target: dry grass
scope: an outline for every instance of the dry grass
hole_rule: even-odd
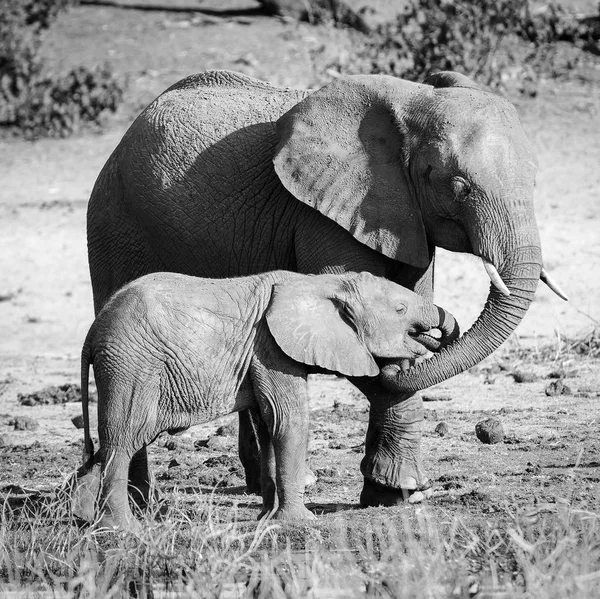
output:
[[[535,362],[557,362],[579,358],[599,359],[600,355],[600,326],[596,325],[581,332],[571,337],[564,336],[556,329],[555,338],[551,343],[546,342],[529,346],[522,346],[517,336],[513,336],[506,345],[500,351],[498,355],[505,359],[531,360]]]
[[[509,506],[501,518],[477,527],[433,508],[412,510],[368,510],[323,518],[311,525],[281,525],[267,520],[258,523],[238,521],[236,511],[223,509],[205,495],[188,496],[174,492],[165,504],[146,516],[142,537],[77,527],[65,508],[65,497],[56,492],[18,505],[4,504],[0,528],[0,595],[26,597],[77,597],[96,598],[136,596],[173,597],[443,597],[588,598],[600,594],[600,511],[583,510],[565,501],[540,505],[521,513]]]

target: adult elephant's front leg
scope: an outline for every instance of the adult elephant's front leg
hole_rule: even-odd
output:
[[[364,484],[360,499],[361,506],[395,505],[407,500],[412,503],[417,503],[431,496],[430,484],[422,466],[421,451],[422,424],[424,416],[423,402],[420,393],[401,395],[386,390],[378,380],[354,379],[351,381],[368,397],[370,404],[369,424],[366,439],[365,456],[361,463],[361,471],[364,477]]]

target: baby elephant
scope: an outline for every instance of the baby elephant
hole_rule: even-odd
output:
[[[87,336],[82,353],[82,397],[87,461],[78,474],[87,474],[96,462],[101,464],[104,479],[99,499],[102,526],[136,529],[139,525],[129,508],[127,484],[132,457],[164,431],[173,433],[235,411],[257,405],[265,425],[261,435],[263,514],[275,510],[274,518],[312,518],[303,501],[308,422],[307,376],[311,365],[351,377],[374,377],[380,372],[376,359],[413,359],[451,343],[459,334],[455,318],[418,295],[387,280],[364,273],[328,274],[312,276],[279,271],[241,278],[214,280],[169,273],[156,273],[142,277],[119,290],[98,315]],[[90,362],[94,365],[98,396],[98,429],[100,448],[95,454],[90,436],[87,390]],[[425,334],[433,328],[441,329],[441,339]]]

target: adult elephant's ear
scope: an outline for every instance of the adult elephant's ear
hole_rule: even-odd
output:
[[[297,199],[314,208],[349,231],[357,240],[391,258],[419,267],[428,266],[430,259],[423,220],[408,173],[412,142],[418,139],[419,133],[409,121],[409,104],[414,105],[423,94],[423,86],[384,75],[357,75],[338,79],[310,95],[277,120],[278,145],[274,157],[275,170],[282,183]]]
[[[459,87],[480,90],[483,89],[467,76],[457,72],[451,71],[441,71],[428,75],[423,82],[424,84],[431,85],[435,88]]]
[[[334,280],[335,276],[321,275],[317,277],[303,277],[299,280],[281,283],[274,285],[271,301],[266,314],[266,319],[270,332],[283,352],[293,359],[304,364],[316,366],[348,376],[376,376],[380,372],[374,359],[356,332],[343,318],[339,311],[341,307],[329,292],[331,287],[323,284],[323,277]]]

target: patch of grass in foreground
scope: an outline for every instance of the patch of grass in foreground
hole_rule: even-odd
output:
[[[512,513],[510,506],[500,522],[477,526],[437,508],[389,508],[342,512],[302,525],[283,525],[270,521],[257,522],[239,521],[237,511],[217,506],[207,495],[185,496],[173,493],[167,500],[164,514],[148,514],[141,539],[127,534],[95,532],[88,527],[79,528],[68,516],[63,497],[58,493],[40,502],[12,507],[5,501],[0,520],[0,596],[10,590],[20,590],[19,597],[116,597],[127,596],[182,597],[404,597],[510,597],[571,598],[600,596],[600,510],[584,510],[565,501],[535,506],[524,513]]]

